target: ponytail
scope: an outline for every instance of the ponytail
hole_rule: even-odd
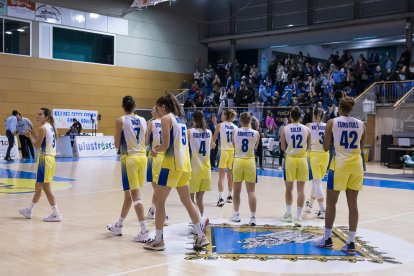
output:
[[[207,129],[206,122],[204,118],[204,113],[202,111],[198,110],[196,112],[195,110],[193,117],[194,121],[194,125],[196,129],[197,128],[205,130]]]
[[[48,122],[50,123],[54,130],[55,135],[55,139],[57,140],[58,134],[57,130],[55,126],[55,122],[53,117],[52,114],[51,110],[47,108],[43,108],[39,109],[42,110],[44,115],[48,118]]]
[[[180,104],[174,95],[167,93],[166,95],[161,97],[156,101],[156,105],[159,106],[160,106],[164,105],[168,113],[172,113],[179,117],[183,118],[184,117],[184,113],[183,112]]]
[[[226,120],[230,122],[233,122],[237,115],[236,111],[232,109],[225,109],[223,112],[226,117]]]

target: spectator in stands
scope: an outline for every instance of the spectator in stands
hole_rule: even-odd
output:
[[[323,79],[322,78],[322,82],[321,86],[324,92],[325,97],[326,96],[333,93],[333,88],[335,84],[334,80],[332,78],[330,73],[326,72],[325,71],[325,75]]]
[[[333,72],[332,73],[332,79],[333,79],[335,84],[334,85],[334,90],[342,89],[346,80],[346,77],[343,67],[340,71],[335,65],[335,68]]]
[[[233,64],[231,59],[228,59],[228,61],[225,66],[225,70],[231,72],[233,71]]]
[[[305,75],[310,76],[312,76],[314,72],[313,71],[312,67],[310,63],[306,63],[305,65],[305,69],[304,71]]]
[[[380,82],[384,80],[384,75],[381,69],[381,66],[379,65],[377,65],[373,74],[373,81],[376,82]]]
[[[193,73],[194,79],[194,80],[198,80],[196,81],[200,82],[201,76],[201,74],[197,68],[196,67],[194,74]]]
[[[309,108],[306,108],[305,113],[303,117],[302,124],[305,125],[309,123],[312,123],[313,119],[313,113],[311,109],[311,108],[307,107]]]
[[[242,69],[240,64],[236,58],[233,65],[233,71],[234,81],[240,81],[241,77],[241,69]]]
[[[273,59],[268,67],[268,76],[272,83],[275,83],[276,75],[277,66],[275,61]]]
[[[234,106],[234,102],[235,90],[233,83],[227,90],[227,99],[228,103],[227,105],[228,107],[232,107]]]
[[[273,106],[279,106],[280,100],[280,96],[278,91],[276,91],[274,92],[273,101]]]
[[[212,83],[213,91],[219,91],[219,90],[221,86],[221,80],[218,74],[216,74]]]
[[[265,124],[267,129],[270,131],[268,132],[273,132],[277,127],[277,126],[274,119],[273,114],[273,113],[268,111],[266,118]]]
[[[391,71],[393,68],[393,63],[392,56],[388,55],[387,58],[385,68],[386,70],[390,69]]]
[[[379,65],[380,59],[380,57],[376,50],[374,49],[370,54],[368,61],[369,62],[369,66],[372,72],[373,71],[374,71],[377,65]]]
[[[225,75],[226,71],[225,66],[226,65],[223,61],[222,59],[219,59],[217,63],[216,72],[216,73],[219,77],[221,82],[224,82],[225,80]]]
[[[398,62],[397,61],[397,66],[401,68],[402,67],[407,66],[405,67],[409,67],[411,60],[411,53],[410,49],[406,48],[404,52],[402,53]]]
[[[409,68],[410,75],[413,75],[414,73],[414,63],[412,62],[410,67]]]
[[[211,64],[208,64],[208,65],[204,72],[205,73],[205,77],[206,77],[209,83],[211,83],[211,81],[212,81],[215,74],[214,69],[213,69]]]
[[[258,77],[258,69],[254,63],[251,68],[249,74],[249,78],[254,82],[252,83],[257,83]]]
[[[31,121],[27,118],[23,117],[20,113],[16,115],[17,121],[17,129],[19,137],[21,148],[22,155],[22,159],[27,159],[34,158],[35,156],[34,149],[31,140],[27,137],[24,134],[30,130],[33,130],[33,126]]]
[[[397,74],[397,80],[402,81],[409,80],[410,78],[409,69],[408,71],[407,66],[403,66],[400,70],[396,72]]]
[[[272,100],[271,95],[267,90],[266,83],[265,79],[260,85],[259,88],[259,95],[261,100],[265,105],[269,105],[270,104]]]
[[[248,77],[250,72],[250,69],[247,64],[244,64],[243,68],[242,69],[242,76]]]
[[[192,93],[194,94],[198,89],[199,91],[199,87],[198,80],[194,80],[192,85],[191,88],[191,93]]]
[[[385,76],[384,81],[395,81],[396,79],[396,77],[394,73],[391,68],[388,68],[386,71],[386,72]]]
[[[195,94],[195,103],[196,107],[202,107],[204,102],[204,96],[201,89],[198,89]]]

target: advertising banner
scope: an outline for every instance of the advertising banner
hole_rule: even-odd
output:
[[[5,158],[8,146],[8,140],[6,136],[0,136],[0,156],[1,160]],[[19,153],[18,146],[17,137],[15,136],[14,146],[13,147],[10,154],[11,159],[20,159],[20,155]]]
[[[55,24],[61,24],[62,22],[62,8],[54,6],[38,3],[36,3],[35,17],[37,21],[45,22]]]
[[[35,19],[35,12],[36,4],[32,2],[21,0],[8,0],[7,5],[7,12],[8,16],[9,16],[33,20]]]
[[[98,129],[97,123],[98,123],[97,116],[98,118],[98,111],[83,110],[65,109],[53,109],[53,115],[55,120],[56,128],[60,129],[62,128],[69,129],[73,123],[73,119],[75,119],[81,123],[83,129],[87,129],[89,130],[94,129],[94,124],[96,124],[96,129]]]
[[[114,143],[114,136],[76,136],[74,145],[75,149],[75,155],[78,157],[109,157],[113,156],[114,158],[117,154]]]

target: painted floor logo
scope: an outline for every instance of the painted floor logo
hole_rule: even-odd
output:
[[[34,191],[36,179],[36,173],[24,171],[18,171],[7,169],[0,168],[0,194],[18,194],[33,193]],[[74,179],[59,177],[55,177],[51,188],[55,191],[67,189],[73,185],[70,182],[74,181]]]
[[[315,239],[323,234],[323,227],[308,226],[301,228],[290,226],[278,226],[262,225],[254,227],[223,224],[213,224],[208,227],[207,231],[211,244],[203,251],[193,251],[186,254],[186,259],[214,259],[221,258],[234,260],[245,259],[258,259],[264,261],[270,259],[282,259],[294,261],[303,260],[315,260],[325,262],[331,260],[339,260],[351,262],[368,261],[375,263],[381,263],[385,262],[400,263],[394,259],[386,256],[368,244],[358,236],[355,241],[357,253],[353,256],[341,251],[347,240],[348,232],[346,227],[340,227],[334,228],[332,235],[333,243],[333,248],[320,248],[313,245]]]

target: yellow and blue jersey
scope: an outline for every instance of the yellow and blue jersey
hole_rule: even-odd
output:
[[[56,154],[56,146],[57,140],[56,140],[54,128],[48,123],[46,123],[42,126],[45,128],[46,132],[40,148],[40,155],[55,156]]]
[[[308,127],[302,124],[298,123],[293,123],[285,126],[284,129],[285,138],[287,145],[287,147],[285,151],[287,156],[302,157],[306,157],[307,147],[308,147],[307,142],[308,136],[310,135]]]
[[[232,140],[234,131],[238,129],[236,125],[230,122],[224,122],[220,123],[219,135],[220,143],[220,149],[221,151],[228,150],[232,150],[233,152],[234,148],[233,142]]]
[[[211,174],[210,151],[212,140],[212,134],[209,129],[203,130],[194,128],[189,130],[189,134],[190,138],[189,140],[190,144],[191,156],[191,167],[193,175],[199,179],[204,179],[209,178]]]
[[[163,161],[162,168],[179,171],[191,172],[191,167],[190,160],[188,143],[187,138],[187,127],[184,120],[177,116],[172,113],[167,114],[171,117],[172,125],[170,132],[170,143],[165,153],[165,156]]]
[[[332,132],[335,151],[334,164],[335,170],[354,170],[356,166],[361,166],[362,162],[360,145],[362,137],[364,133],[364,123],[356,118],[342,116],[337,118],[333,119],[333,123]]]
[[[46,131],[45,136],[41,144],[39,157],[38,162],[36,182],[39,183],[49,183],[53,182],[53,180],[55,169],[56,142],[56,138],[55,134],[54,129],[48,122],[43,125]]]
[[[323,148],[325,129],[326,131],[326,124],[321,122],[317,123],[315,122],[309,124],[309,128],[311,137],[311,151],[314,152],[325,152]]]
[[[150,123],[152,126],[151,131],[149,145],[150,143],[151,148],[153,148],[161,144],[162,142],[162,133],[161,120],[159,119],[153,119],[155,120],[151,120]]]
[[[121,135],[121,144],[120,149],[121,155],[146,155],[145,138],[145,134],[147,129],[147,125],[145,119],[137,115],[126,115],[121,117],[123,124]]]
[[[242,127],[235,130],[233,139],[234,139],[235,154],[234,157],[237,158],[250,159],[254,159],[255,157],[255,147],[257,142],[259,138],[259,133],[253,129],[249,128]]]

